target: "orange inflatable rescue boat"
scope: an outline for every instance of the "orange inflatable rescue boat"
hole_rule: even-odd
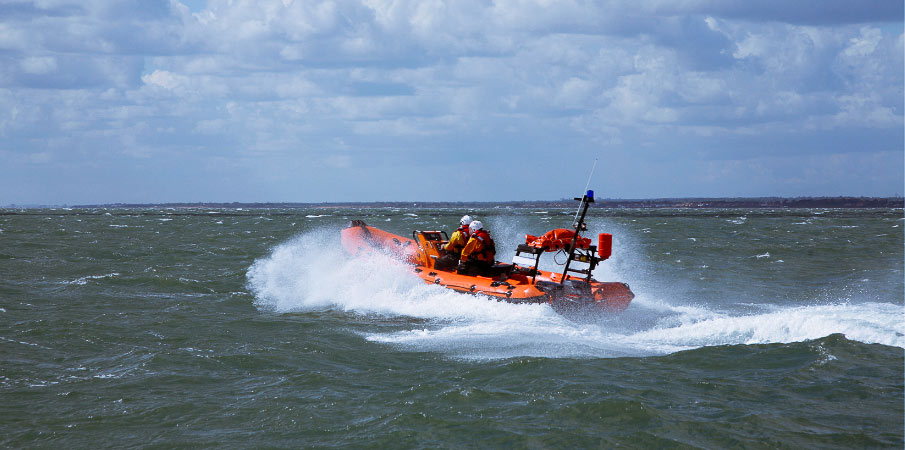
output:
[[[594,202],[593,191],[589,189],[583,197],[574,199],[581,201],[580,214],[572,229],[555,229],[541,236],[526,235],[526,242],[517,246],[512,264],[496,262],[489,273],[479,276],[457,273],[455,269],[441,271],[434,266],[442,252],[441,247],[449,240],[445,231],[413,231],[412,238],[403,237],[366,225],[363,221],[354,220],[341,233],[341,243],[348,254],[355,255],[377,252],[387,254],[412,266],[412,271],[426,282],[462,292],[489,296],[513,303],[547,303],[560,313],[589,310],[619,313],[628,307],[634,295],[627,284],[619,282],[601,282],[592,278],[591,273],[598,263],[611,257],[612,236],[605,233],[598,235],[598,245],[591,245],[591,238],[581,237],[580,232],[587,229],[584,220],[589,205]],[[544,253],[561,251],[568,255],[561,274],[538,269],[540,258]]]

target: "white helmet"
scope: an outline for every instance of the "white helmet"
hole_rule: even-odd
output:
[[[460,224],[467,227],[473,220],[471,216],[469,215],[464,215],[460,220]]]
[[[472,234],[478,230],[482,229],[483,228],[483,224],[479,221],[475,220],[477,221],[472,221],[469,226],[469,229]]]

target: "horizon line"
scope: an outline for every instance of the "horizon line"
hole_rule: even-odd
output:
[[[191,207],[195,206],[256,207],[260,208],[264,205],[307,206],[360,205],[391,204],[429,205],[452,204],[505,204],[570,203],[574,201],[571,197],[552,200],[515,200],[493,201],[480,200],[468,201],[437,201],[403,200],[345,201],[322,201],[318,202],[306,201],[188,201],[88,203],[80,204],[39,204],[35,203],[23,204],[12,203],[0,206],[0,208],[32,209],[51,208],[90,208],[107,207],[111,208],[124,207]],[[735,197],[667,197],[633,198],[595,198],[596,202],[625,202],[632,203],[655,202],[681,203],[694,202],[751,202],[818,201],[865,201],[869,202],[882,201],[905,202],[905,197],[898,195],[896,196],[797,196],[793,197],[777,196]]]

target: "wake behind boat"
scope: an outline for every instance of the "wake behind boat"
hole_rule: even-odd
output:
[[[541,236],[526,235],[525,243],[517,246],[512,265],[496,261],[485,273],[475,275],[451,269],[443,270],[437,263],[449,238],[444,231],[413,231],[412,238],[403,237],[369,226],[360,220],[354,220],[341,233],[341,242],[346,252],[352,256],[376,252],[389,255],[412,266],[413,272],[427,283],[435,284],[461,292],[490,296],[513,303],[547,303],[560,313],[581,310],[620,312],[628,307],[634,295],[627,284],[619,282],[601,282],[592,278],[591,273],[600,262],[610,257],[612,248],[612,235],[605,233],[598,235],[598,245],[591,245],[591,239],[579,235],[587,228],[584,220],[590,203],[594,202],[593,190],[589,190],[582,198],[574,199],[582,202],[573,229],[554,229]],[[568,255],[561,274],[538,269],[541,256],[549,252],[562,252]]]

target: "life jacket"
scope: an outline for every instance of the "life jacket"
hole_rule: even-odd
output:
[[[493,263],[495,259],[495,244],[487,231],[483,229],[476,230],[472,238],[478,239],[482,244],[482,249],[471,254],[469,259],[474,260],[478,260]]]

